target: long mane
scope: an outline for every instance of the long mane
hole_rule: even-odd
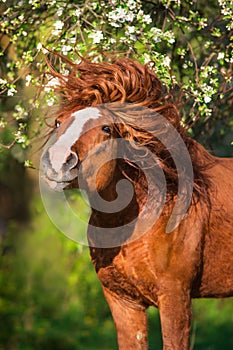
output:
[[[162,114],[175,123],[179,124],[179,113],[174,103],[172,103],[172,97],[159,79],[149,67],[149,65],[143,65],[129,58],[119,58],[110,63],[108,62],[94,63],[84,60],[78,64],[73,63],[69,61],[69,65],[72,67],[70,74],[67,76],[61,74],[52,69],[51,73],[60,80],[60,84],[59,89],[63,96],[60,113],[61,116],[72,113],[72,111],[88,107],[111,102],[132,103],[153,109],[153,110]]]
[[[53,76],[59,79],[60,83],[59,90],[62,96],[62,100],[57,117],[65,120],[73,112],[87,107],[116,102],[132,104],[139,107],[146,107],[152,111],[161,114],[176,129],[182,138],[190,154],[193,166],[194,178],[194,194],[195,198],[203,197],[208,200],[208,195],[210,183],[205,174],[206,168],[212,166],[215,160],[201,145],[189,137],[184,126],[181,122],[179,111],[171,95],[150,67],[128,58],[119,58],[112,62],[92,63],[84,59],[78,64],[68,61],[72,69],[69,75],[65,76],[51,69]],[[128,112],[118,116],[121,122],[123,127],[118,127],[118,132],[121,138],[128,135],[128,137],[146,146],[159,157],[161,165],[166,175],[171,193],[175,193],[177,189],[178,177],[177,171],[173,160],[169,153],[159,141],[152,135],[159,132],[157,119],[153,119],[153,113],[148,117],[140,121],[140,128],[136,128],[132,125],[138,124],[137,120],[138,116]],[[151,129],[151,133],[147,131]]]

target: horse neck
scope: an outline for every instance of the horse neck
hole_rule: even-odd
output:
[[[91,198],[92,203],[97,205],[95,205],[95,209],[92,210],[92,217],[100,223],[105,223],[106,225],[113,226],[117,223],[117,226],[120,221],[122,225],[126,221],[130,221],[130,218],[135,218],[138,214],[143,203],[146,192],[144,195],[144,186],[142,186],[142,180],[137,180],[134,173],[132,171],[128,166],[126,174],[123,174],[122,170],[118,165],[115,171],[114,176],[108,186],[99,192],[100,197],[105,203],[108,208],[106,209],[111,209],[114,204],[116,207],[116,210],[111,212],[112,213],[107,213],[103,210],[98,210],[98,201],[95,203],[95,198]],[[118,200],[119,206],[115,204]]]
[[[155,196],[155,190],[158,197],[158,182],[153,189],[154,179],[154,175],[150,171],[145,175],[143,171],[137,169],[126,163],[122,167],[122,164],[117,166],[115,175],[111,182],[100,194],[102,198],[109,202],[110,207],[111,205],[111,201],[123,199],[121,200],[125,203],[125,207],[121,211],[114,213],[111,219],[116,218],[116,220],[123,219],[125,215],[128,222],[129,217],[136,217],[143,208],[148,198],[148,181],[152,185],[152,189],[150,185],[150,195],[152,191]],[[124,182],[120,181],[124,180]]]

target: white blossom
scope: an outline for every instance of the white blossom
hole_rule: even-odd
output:
[[[151,15],[146,14],[148,15],[144,14],[144,11],[143,10],[139,10],[137,14],[137,19],[139,20],[141,19],[143,23],[150,24],[152,21],[151,17],[149,16]]]
[[[68,76],[70,72],[69,71],[68,69],[65,69],[61,71],[62,75],[64,76]]]
[[[62,21],[59,20],[57,21],[53,24],[55,28],[55,29],[60,30],[63,28],[64,24]]]
[[[130,11],[127,13],[127,14],[125,19],[127,20],[125,21],[132,22],[134,18],[134,13]]]
[[[147,24],[150,24],[152,21],[151,17],[149,16],[151,15],[145,15],[142,17],[142,21]]]
[[[22,113],[23,111],[23,110],[22,106],[18,105],[17,106],[16,104],[15,109],[18,113]]]
[[[24,144],[26,141],[26,136],[22,134],[22,133],[19,129],[18,131],[14,133],[15,137],[15,138],[18,144],[19,143]]]
[[[131,10],[135,10],[137,7],[137,2],[134,0],[128,0],[127,3],[128,8]]]
[[[72,38],[68,38],[70,39],[68,40],[70,44],[75,44],[77,40],[76,37],[70,37]]]
[[[204,96],[204,102],[207,103],[211,102],[211,97],[209,96]]]
[[[61,6],[59,9],[58,7],[57,13],[58,17],[62,16],[63,12],[63,8]]]
[[[219,52],[217,58],[219,60],[224,59],[224,55],[225,56],[223,52]]]
[[[221,8],[221,13],[225,16],[232,16],[232,8],[231,4],[232,5],[230,1],[222,0],[218,0],[219,4]]]
[[[159,28],[153,27],[152,26],[151,31],[153,35],[152,40],[156,43],[161,42],[161,38],[162,32]]]
[[[111,44],[115,44],[116,43],[116,39],[114,38],[110,38],[109,41]]]
[[[25,78],[25,82],[26,80],[25,85],[28,87],[29,86],[32,79],[32,75],[28,74]]]
[[[69,45],[63,45],[61,49],[63,54],[65,55],[69,54],[67,53],[72,50],[72,47]]]
[[[15,107],[15,109],[16,113],[13,113],[13,115],[17,120],[22,118],[26,118],[24,117],[28,116],[28,112],[20,105],[18,103]]]
[[[131,11],[127,11],[126,9],[122,8],[118,8],[108,13],[108,17],[110,21],[110,24],[114,27],[120,27],[123,25],[121,24],[127,22],[131,22],[134,20],[135,14]]]
[[[206,108],[205,110],[205,114],[208,118],[209,117],[212,115],[212,109],[208,108]]]
[[[64,24],[61,20],[57,20],[53,25],[55,28],[56,29],[52,30],[52,34],[56,36],[58,36],[60,33],[64,25]]]
[[[102,31],[98,30],[94,31],[94,32],[89,34],[89,37],[93,39],[93,44],[97,44],[101,42],[100,41],[104,39],[104,37]]]
[[[14,96],[14,94],[18,91],[13,87],[12,87],[7,91],[7,95],[10,96]]]
[[[48,98],[46,101],[48,106],[53,106],[55,102],[55,99],[51,97],[52,98]]]
[[[81,14],[81,10],[80,9],[76,9],[75,11],[75,15],[79,18]]]
[[[42,43],[38,43],[37,46],[37,50],[41,51],[39,50],[41,50],[43,46],[42,47]]]
[[[49,53],[47,52],[49,51],[45,48],[42,48],[42,52],[45,54]]]
[[[128,39],[124,36],[123,36],[120,38],[120,42],[124,42]]]
[[[145,53],[144,52],[143,58],[144,56],[144,62],[145,64],[151,61],[151,58],[149,54]]]
[[[58,35],[62,32],[59,30],[52,30],[52,35],[56,36],[60,36]]]
[[[46,92],[50,92],[51,91],[56,87],[60,85],[60,82],[58,78],[53,78],[51,79],[50,79],[44,87],[44,91]]]
[[[171,44],[173,44],[175,41],[175,37],[173,32],[171,31],[166,31],[164,34],[164,38]]]
[[[7,124],[7,122],[5,120],[1,119],[0,120],[0,128],[5,128]]]
[[[129,26],[127,27],[128,33],[130,33],[131,34],[135,32],[135,26]]]
[[[199,22],[199,24],[201,28],[205,28],[207,25],[207,18],[202,18]]]
[[[5,79],[1,79],[0,77],[0,84],[3,85],[7,84],[7,81]]]
[[[127,26],[127,31],[125,33],[129,38],[129,39],[134,41],[136,40],[136,36],[132,34],[136,32],[135,27],[136,26]]]
[[[144,15],[144,14],[143,10],[139,10],[137,15],[137,19],[141,19],[140,18],[142,19]]]
[[[170,67],[171,60],[170,57],[166,56],[163,61],[164,66],[169,67]]]

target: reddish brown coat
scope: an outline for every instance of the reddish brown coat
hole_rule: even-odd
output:
[[[115,163],[98,174],[97,187],[104,199],[110,201],[116,198],[116,183],[123,178],[133,178],[134,196],[130,204],[120,213],[108,214],[93,210],[90,221],[92,225],[89,229],[88,236],[91,246],[91,257],[102,285],[105,296],[110,306],[117,330],[119,350],[147,350],[147,322],[145,310],[150,304],[159,308],[161,321],[164,350],[188,350],[191,315],[191,299],[203,297],[227,297],[233,295],[233,160],[216,158],[212,156],[200,145],[189,138],[180,123],[179,115],[175,106],[163,90],[158,78],[147,67],[128,59],[120,59],[112,63],[92,64],[85,61],[78,65],[73,65],[73,71],[68,79],[57,73],[53,72],[62,82],[62,88],[68,100],[62,107],[57,118],[62,124],[75,111],[102,103],[117,101],[131,103],[146,107],[163,115],[179,132],[184,141],[192,159],[194,172],[194,190],[192,203],[183,221],[170,233],[166,233],[166,226],[174,203],[176,199],[175,192],[177,188],[177,175],[172,162],[163,148],[161,144],[150,139],[147,143],[158,155],[169,182],[169,195],[162,214],[156,223],[143,235],[136,240],[118,247],[108,248],[98,248],[98,232],[91,227],[113,227],[123,225],[136,217],[141,210],[146,199],[145,178],[128,164]],[[89,134],[80,138],[72,149],[78,156],[80,164],[84,164],[84,179],[86,174],[90,185],[92,181],[90,167],[98,167],[94,157],[85,163],[85,156],[89,150],[105,140],[99,129],[94,127]],[[141,143],[143,135],[124,123],[112,130],[112,136],[115,132],[122,137],[135,138]],[[69,187],[77,186],[75,179]]]

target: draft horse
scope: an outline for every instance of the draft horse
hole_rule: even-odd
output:
[[[153,305],[159,309],[164,350],[188,350],[191,316],[191,299],[205,297],[227,298],[233,294],[233,159],[216,158],[198,143],[189,137],[180,121],[179,112],[159,80],[149,67],[127,58],[122,58],[109,63],[91,63],[84,60],[79,64],[73,64],[72,71],[67,78],[53,71],[54,76],[59,78],[64,99],[56,119],[56,136],[54,141],[47,147],[42,159],[45,175],[50,186],[56,190],[79,187],[85,188],[93,206],[88,233],[91,257],[115,322],[120,350],[137,349],[148,349],[146,308]],[[190,203],[182,220],[168,233],[166,227],[175,204],[179,185],[179,175],[170,149],[161,141],[160,134],[166,135],[169,140],[169,124],[173,127],[182,139],[192,162],[193,179]],[[110,205],[117,199],[117,183],[126,179],[131,185],[131,196],[127,185],[124,193],[126,198],[130,197],[129,204],[115,212],[99,210],[92,195],[97,191],[102,199]],[[145,218],[155,215],[156,219],[151,225],[144,226],[144,233],[136,236],[137,219],[142,211]],[[162,169],[166,182],[166,195],[161,199],[160,173],[157,169]],[[124,153],[118,154],[118,144],[113,142],[117,138],[125,141]],[[152,199],[147,206],[149,179],[153,178],[152,185]],[[168,123],[159,124],[155,113],[159,114]],[[174,138],[170,143],[180,155]],[[106,241],[111,245],[101,245]],[[163,209],[158,213],[163,202]],[[146,168],[149,175],[145,175]],[[153,159],[155,166],[151,165]],[[144,115],[143,108],[147,111]],[[143,211],[145,204],[147,209]],[[108,234],[111,238],[108,242]]]

